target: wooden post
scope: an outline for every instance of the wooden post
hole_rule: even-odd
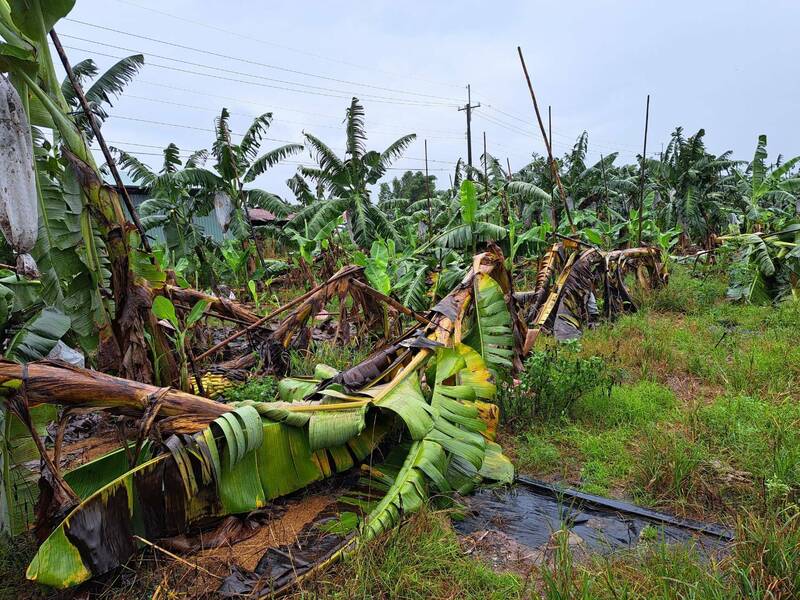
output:
[[[532,84],[524,59],[521,48],[518,45],[518,52],[535,111],[538,123],[547,151],[552,175],[560,194],[570,226],[572,232],[575,233],[575,227],[571,215],[566,196],[558,171],[557,165],[553,157],[551,143],[545,130]],[[556,230],[558,224],[554,223]]]
[[[645,181],[646,159],[647,140],[648,134],[650,96],[648,93],[646,103],[646,114],[644,134],[643,150],[640,174],[640,192],[638,222],[638,229],[637,246],[641,246],[643,213],[643,202]]]
[[[73,72],[67,56],[54,29],[50,31],[50,36],[64,68],[94,135],[97,140],[118,189],[123,198],[127,209],[140,235],[142,247],[150,256],[151,261],[154,260],[151,249],[137,211],[120,176],[113,158],[107,146],[95,117],[90,107],[80,84]]]

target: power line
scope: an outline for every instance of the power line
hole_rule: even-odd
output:
[[[219,109],[188,104],[161,99],[142,96],[126,93],[124,97],[151,102],[219,114]],[[313,127],[341,130],[341,125],[330,125],[311,123],[296,121],[275,117],[273,122],[281,124],[295,124],[310,128]],[[462,135],[446,137],[442,136],[425,136],[429,139],[448,140],[454,141],[463,139],[463,133]],[[259,116],[251,113],[242,113],[231,111],[231,116],[244,116],[250,118],[255,118]],[[389,131],[370,126],[370,132],[374,131],[380,133],[389,133]],[[394,133],[401,131],[395,128]],[[302,114],[313,114],[305,112]]]
[[[591,134],[589,134],[589,149],[597,148],[605,153],[615,152],[619,154],[633,154],[635,157],[636,151],[627,149],[625,146],[616,146],[603,144],[596,142]],[[526,137],[535,137],[534,132],[527,132],[489,115],[482,113],[480,118],[503,128],[513,133]],[[574,139],[566,134],[553,133],[554,135],[569,141],[561,142],[553,142],[553,144],[561,147],[562,149],[571,150],[574,144]]]
[[[210,128],[206,128],[183,124],[179,124],[152,120],[115,114],[107,116],[107,119],[118,119],[156,125],[167,127],[179,128],[192,130],[215,133],[215,130]],[[262,139],[281,143],[289,143],[294,144],[299,142],[288,140],[266,137],[262,137]],[[243,136],[243,133],[230,131],[231,135],[236,135]]]
[[[457,88],[461,89],[461,85],[439,81],[432,81],[407,74],[400,74],[335,58],[328,55],[323,55],[261,39],[249,35],[219,27],[149,7],[143,6],[128,0],[116,0],[117,2],[131,6],[195,25],[228,34],[236,37],[287,50],[300,54],[327,61],[395,77],[400,77],[438,86]]]
[[[282,160],[274,166],[285,165],[295,165],[304,167],[315,168],[319,165],[299,161],[287,160]],[[128,154],[139,156],[156,156],[163,157],[163,152],[129,151],[124,151]],[[138,144],[130,142],[123,142],[115,141],[110,143],[122,145],[130,145],[157,148],[160,146],[142,144]],[[385,169],[396,171],[414,171],[412,169],[401,167],[388,167]],[[440,168],[433,168],[429,171],[446,172],[450,172],[452,169]],[[180,150],[179,155],[188,157],[193,153]],[[98,148],[91,148],[92,151],[98,152],[102,151]]]
[[[228,77],[221,75],[215,75],[171,66],[148,62],[148,66],[189,74],[202,76],[214,79],[229,81],[273,89],[319,96],[350,100],[351,96],[332,94],[300,89],[295,89],[258,82],[239,79]],[[403,100],[381,99],[380,97],[368,96],[361,96],[366,98],[371,102],[428,108],[429,107],[439,108],[447,105],[441,104],[408,102]],[[64,47],[73,50],[90,53],[119,60],[127,57],[119,56],[79,47],[64,45]],[[225,70],[213,68],[216,70]]]
[[[352,81],[279,66],[193,47],[152,37],[116,29],[71,18],[65,18],[65,20],[101,30],[161,44],[202,54],[235,61],[270,69],[349,85],[438,100],[450,103],[458,101],[454,99],[436,95],[404,90],[371,84]],[[105,43],[72,35],[62,34],[62,36],[128,51],[136,51],[113,44]],[[291,82],[275,80],[284,83],[290,83],[294,85],[309,85],[296,82]],[[152,53],[151,56],[159,56]]]
[[[143,84],[186,93],[195,94],[199,94],[210,98],[214,98],[247,104],[261,108],[263,111],[263,104],[249,100],[240,98],[209,93],[206,91],[176,86],[137,78],[137,84]],[[337,116],[314,112],[301,110],[284,106],[270,104],[270,110],[278,109],[301,114],[319,117],[323,117],[340,120],[341,115]],[[455,130],[430,129],[426,128],[426,131],[433,133],[453,134],[455,136],[463,137],[463,132]],[[124,97],[131,97],[126,93]],[[382,123],[377,125],[381,127]],[[410,126],[407,128],[414,128]]]
[[[634,146],[626,144],[620,144],[604,138],[598,138],[593,135],[590,135],[591,143],[596,146],[614,151],[618,151],[620,149],[626,149],[634,152],[638,152],[638,149]],[[522,123],[529,124],[529,121],[500,109],[490,103],[486,103],[485,106],[492,110]],[[560,132],[555,132],[554,135],[566,139],[574,140],[575,138]],[[599,139],[600,143],[596,142]]]
[[[62,33],[62,37],[74,39],[120,50],[140,54],[191,66],[266,81],[305,88],[316,91],[314,93],[324,92],[345,95],[339,97],[346,97],[352,94],[346,90],[342,90],[313,85],[304,83],[273,78],[255,74],[205,64],[139,50],[119,46]],[[449,104],[440,102],[422,101],[410,99],[395,98],[367,93],[361,94],[364,98],[402,102],[411,105],[452,106]],[[91,52],[100,53],[92,50],[82,49],[82,51]],[[152,63],[148,63],[154,66],[159,66]],[[113,57],[122,59],[126,57]],[[294,91],[306,91],[304,90],[290,90]]]
[[[124,115],[112,114],[106,119],[118,119],[155,125],[199,131],[215,133],[214,129],[195,126],[191,125],[152,120]],[[276,138],[266,137],[261,138],[265,140],[288,144],[303,143],[294,141]],[[431,162],[446,164],[455,166],[456,162],[443,160],[427,159]],[[402,157],[400,159],[420,161],[424,161],[424,158],[416,157]],[[245,135],[242,133],[230,131],[232,135]],[[346,149],[339,147],[333,147],[333,149],[341,151]]]

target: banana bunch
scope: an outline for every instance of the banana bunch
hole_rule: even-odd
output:
[[[202,384],[205,392],[205,396],[211,399],[215,399],[222,395],[227,390],[236,385],[236,382],[219,373],[207,372],[201,376]],[[190,376],[190,383],[193,393],[198,394],[199,391],[196,380]]]

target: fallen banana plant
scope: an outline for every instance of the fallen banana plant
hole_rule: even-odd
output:
[[[573,247],[571,254],[564,254],[568,247],[560,243],[554,245],[545,256],[536,280],[536,287],[533,293],[517,293],[518,298],[528,300],[530,307],[527,316],[529,327],[523,351],[529,351],[541,331],[551,331],[559,341],[579,337],[583,328],[596,320],[600,316],[599,302],[602,302],[604,315],[608,318],[613,318],[620,313],[636,311],[636,306],[626,286],[625,277],[633,272],[639,285],[645,288],[654,288],[666,283],[668,275],[660,259],[660,250],[650,247],[633,248],[608,252],[591,247],[581,251]],[[563,264],[560,271],[555,270],[557,264]]]
[[[362,539],[370,539],[393,527],[405,513],[417,510],[432,491],[466,493],[483,478],[510,482],[514,469],[492,440],[498,414],[493,403],[495,374],[520,362],[524,327],[512,312],[513,295],[502,255],[496,249],[477,256],[465,279],[425,317],[425,325],[402,336],[354,367],[340,373],[321,369],[318,381],[282,380],[281,395],[291,401],[245,403],[236,407],[167,388],[161,388],[55,363],[14,364],[0,361],[0,384],[11,393],[8,403],[21,412],[26,405],[59,404],[72,408],[91,407],[140,418],[137,442],[62,475],[50,460],[48,479],[78,503],[39,511],[39,515],[67,515],[58,522],[42,524],[51,530],[28,568],[28,578],[56,588],[70,587],[111,570],[129,559],[143,541],[166,538],[223,515],[246,513],[319,480],[349,470],[370,456],[379,445],[390,446],[386,461],[371,471],[380,498],[352,498],[365,508],[359,533],[325,558],[331,560]],[[43,493],[43,502],[59,498]]]
[[[363,267],[352,265],[342,268],[325,282],[299,297],[280,307],[197,356],[198,361],[216,354],[231,342],[283,313],[288,313],[269,335],[258,342],[258,351],[266,371],[284,375],[289,367],[287,350],[290,346],[306,347],[312,338],[315,318],[322,313],[332,300],[338,299],[338,319],[333,339],[346,345],[353,335],[352,326],[356,328],[355,335],[363,337],[369,332],[379,330],[386,341],[401,331],[399,318],[400,314],[410,317],[425,325],[429,321],[390,297],[367,285]],[[246,358],[236,361],[235,368],[247,368],[255,365],[257,358],[251,354]]]

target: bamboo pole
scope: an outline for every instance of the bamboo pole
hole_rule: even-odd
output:
[[[545,143],[552,175],[557,185],[562,202],[563,202],[570,227],[573,234],[576,232],[564,189],[559,175],[557,165],[553,156],[551,144],[544,127],[535,94],[522,52],[521,47],[518,46],[518,52],[535,111],[540,130]],[[558,224],[554,222],[554,228],[557,228]]]
[[[142,247],[150,256],[150,261],[154,260],[146,234],[135,207],[116,167],[115,162],[107,146],[98,123],[90,107],[79,82],[73,72],[67,56],[54,29],[49,32],[51,38],[83,111],[97,140],[109,168],[130,215],[140,235]]]
[[[650,95],[648,93],[646,103],[646,113],[642,160],[640,174],[640,190],[638,222],[638,227],[637,246],[641,246],[643,213],[643,202],[644,194],[647,146],[649,118]]]

